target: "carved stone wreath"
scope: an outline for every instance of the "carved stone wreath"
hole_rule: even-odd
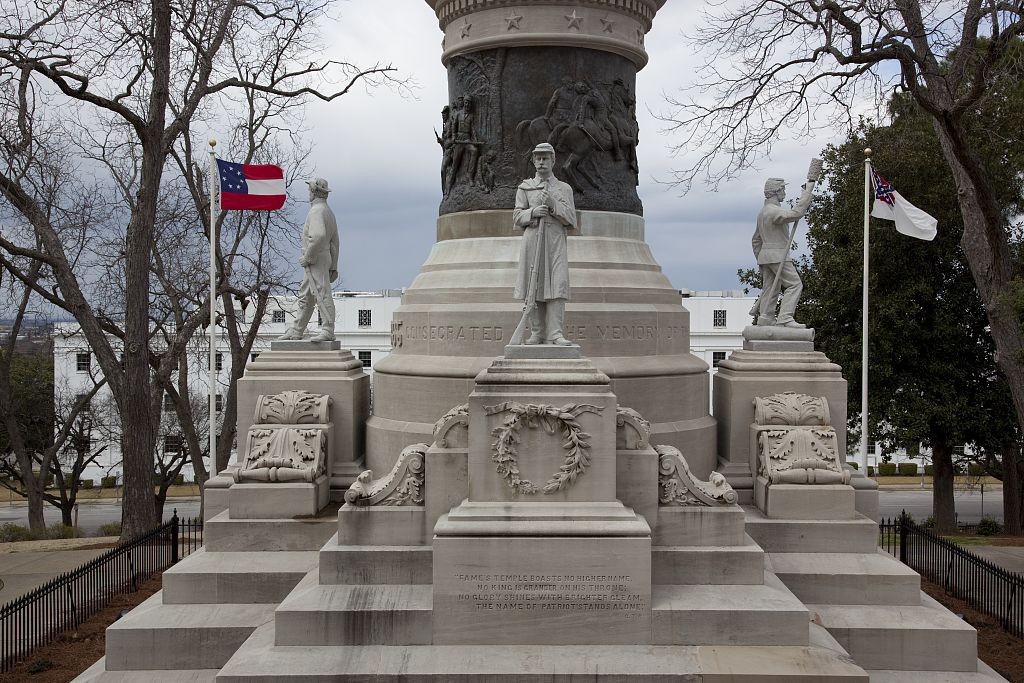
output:
[[[563,406],[524,404],[516,402],[505,402],[494,406],[484,406],[484,412],[489,415],[509,413],[500,426],[493,429],[492,459],[495,463],[497,471],[516,494],[533,495],[538,493],[551,494],[569,488],[590,465],[590,435],[583,431],[576,419],[583,413],[601,414],[603,407],[587,404],[567,404]],[[566,440],[562,447],[567,450],[563,464],[541,488],[532,482],[520,476],[517,447],[520,440],[520,432],[524,424],[530,428],[541,427],[553,436],[558,429]]]

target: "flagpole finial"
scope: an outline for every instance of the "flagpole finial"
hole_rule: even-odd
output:
[[[865,148],[864,150],[864,154],[867,159],[870,159],[873,153],[872,149],[870,148]]]
[[[211,138],[209,141],[209,145],[211,148],[215,148],[217,144],[217,142],[216,140]]]

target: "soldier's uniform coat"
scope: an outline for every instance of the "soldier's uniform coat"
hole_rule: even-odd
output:
[[[572,189],[570,185],[551,176],[546,187],[545,181],[537,177],[523,181],[518,187],[513,215],[514,226],[524,231],[514,295],[517,299],[525,300],[529,291],[531,269],[539,247],[540,251],[538,266],[540,272],[536,296],[536,301],[547,301],[557,299],[569,299],[570,293],[567,251],[567,229],[576,228],[576,214]],[[554,208],[547,218],[534,218],[532,209],[542,205],[541,193],[546,188],[554,201]],[[540,224],[543,220],[544,226],[543,245],[538,238]]]

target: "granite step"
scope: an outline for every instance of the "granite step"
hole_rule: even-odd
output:
[[[100,659],[80,675],[74,679],[72,683],[150,683],[157,679],[162,683],[214,683],[219,669],[181,670],[171,670],[161,671],[158,678],[154,675],[153,671],[105,671],[106,657]]]
[[[758,584],[763,582],[765,552],[747,535],[745,544],[738,546],[652,546],[652,584]]]
[[[305,551],[318,551],[337,530],[337,519],[334,513],[311,518],[275,519],[231,519],[227,510],[204,522],[204,548],[213,552]]]
[[[433,587],[429,585],[319,585],[317,571],[311,571],[277,608],[274,617],[278,645],[371,645],[375,644],[404,645],[429,644],[432,639],[432,619]]]
[[[768,566],[803,603],[840,604],[920,605],[920,575],[882,550],[869,554],[833,553],[771,553],[768,557]]]
[[[317,565],[318,553],[310,551],[253,552],[214,552],[202,548],[163,573],[163,604],[232,603],[278,603],[285,598],[304,576]]]
[[[714,683],[869,683],[868,675],[845,656],[830,649],[811,646],[531,646],[509,645],[477,646],[350,646],[306,647],[275,645],[274,624],[269,624],[257,630],[219,672],[217,683],[267,683],[294,680],[304,683],[398,683],[411,680],[417,683],[481,683],[485,681],[514,681],[518,683],[550,683],[554,681],[587,681],[591,683],[619,683],[625,679],[635,683],[697,682]]]
[[[913,672],[889,670],[870,670],[871,683],[1007,683],[1007,679],[1002,676],[982,661],[978,660],[978,672],[953,672],[939,671]]]
[[[878,524],[863,515],[851,520],[784,520],[767,518],[758,509],[745,506],[747,534],[768,553],[786,552],[801,553],[851,553],[874,554],[878,546]]]
[[[810,618],[807,608],[773,575],[764,571],[762,585],[655,585],[652,591],[653,645],[788,645],[803,646],[808,644]]]
[[[106,629],[106,667],[107,671],[186,669],[208,669],[221,667],[256,628],[273,620],[273,605],[251,604],[162,604],[162,592],[158,592]]]
[[[813,619],[825,627],[860,666],[870,669],[909,671],[934,671],[975,672],[977,668],[977,634],[975,629],[922,592],[920,605],[833,605],[807,604]]]
[[[319,575],[321,584],[431,584],[433,579],[432,570],[433,551],[431,546],[338,546],[336,533],[321,550],[319,557]]]

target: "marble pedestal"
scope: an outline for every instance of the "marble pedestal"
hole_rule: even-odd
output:
[[[247,364],[244,376],[238,382],[238,435],[245,435],[252,424],[257,397],[262,394],[274,394],[289,390],[304,390],[312,393],[330,395],[332,399],[331,413],[333,425],[328,434],[328,472],[332,498],[337,498],[362,470],[365,445],[365,425],[369,415],[369,402],[370,381],[360,362],[350,351],[341,349],[339,342],[273,341],[270,349]]]
[[[841,373],[840,366],[832,362],[822,353],[811,350],[788,350],[795,344],[809,344],[813,330],[794,330],[804,333],[807,339],[764,339],[746,340],[747,331],[766,329],[754,327],[745,331],[745,346],[756,346],[757,350],[745,349],[733,352],[726,360],[721,362],[713,381],[713,412],[718,427],[718,471],[724,475],[739,495],[741,504],[753,503],[754,477],[757,471],[756,455],[750,448],[750,426],[754,421],[754,398],[768,396],[789,391],[825,397],[828,401],[833,423],[837,431],[839,452],[844,455],[846,448],[847,384]],[[773,331],[788,328],[766,328]]]
[[[651,530],[646,520],[616,499],[616,397],[610,390],[608,377],[580,355],[578,347],[523,347],[513,348],[478,375],[469,402],[469,498],[437,520],[433,545],[433,642],[437,644],[605,645],[651,643]]]

